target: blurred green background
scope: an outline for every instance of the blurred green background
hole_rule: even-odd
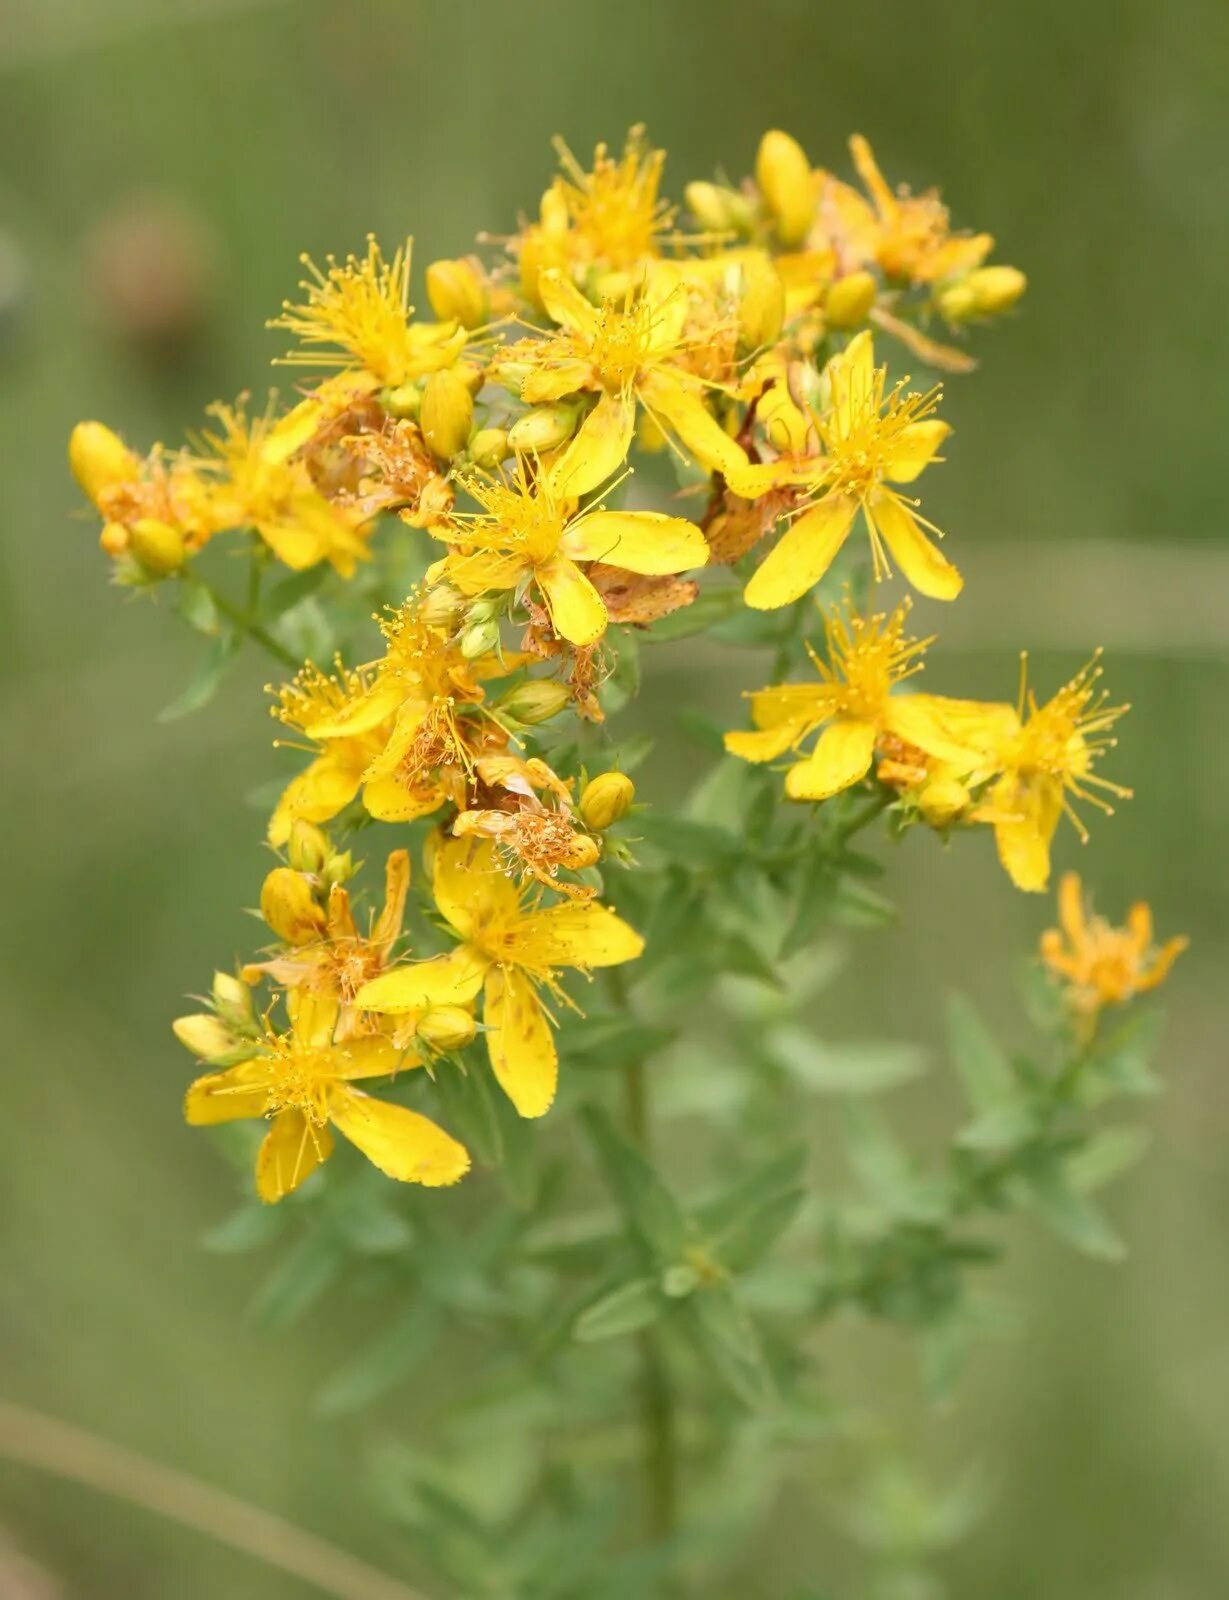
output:
[[[1101,642],[1113,691],[1134,704],[1112,771],[1138,793],[1081,851],[1065,831],[1058,865],[1079,864],[1109,912],[1147,896],[1163,930],[1193,935],[1168,993],[1167,1099],[1150,1110],[1155,1146],[1111,1200],[1133,1252],[1122,1268],[1095,1266],[1024,1230],[997,1284],[1024,1308],[1021,1337],[980,1350],[954,1412],[929,1421],[938,1461],[985,1464],[990,1508],[944,1569],[960,1600],[1204,1600],[1229,1588],[1229,1126],[1224,707],[1229,690],[1229,560],[1223,463],[1229,408],[1223,278],[1229,251],[1229,14],[1222,0],[864,4],[658,0],[424,3],[420,0],[5,0],[0,12],[0,733],[4,772],[4,1150],[0,1168],[0,1391],[196,1474],[402,1572],[415,1570],[373,1505],[360,1465],[370,1444],[395,1432],[431,1451],[430,1372],[371,1417],[322,1422],[310,1399],[363,1324],[355,1307],[325,1302],[289,1333],[261,1330],[245,1312],[270,1258],[206,1255],[198,1240],[234,1203],[237,1179],[178,1115],[188,1064],[167,1033],[179,996],[252,942],[245,917],[267,858],[243,794],[278,774],[254,655],[203,715],[161,726],[154,717],[190,673],[196,647],[166,610],[107,590],[106,567],[63,460],[74,420],[104,417],[136,441],[177,438],[212,397],[263,386],[280,338],[262,325],[296,281],[296,257],[414,233],[419,260],[465,251],[477,230],[507,231],[549,179],[555,131],[583,154],[640,119],[669,151],[668,181],[750,169],[759,132],[779,124],[840,171],[848,132],[866,132],[892,180],[941,184],[959,222],[989,229],[1032,281],[1021,315],[980,338],[981,373],[948,385],[955,439],[927,502],[970,581],[956,615],[921,619],[945,629],[929,687],[1010,698],[1021,645],[1046,693]],[[1012,1029],[1011,968],[1049,920],[1049,902],[1013,894],[980,837],[950,852],[917,836],[891,862],[901,926],[860,944],[833,1028],[937,1040],[944,989],[956,982]],[[0,1463],[0,1593],[39,1593],[2,1555],[8,1535],[70,1596],[301,1600],[308,1589],[154,1518]],[[662,721],[668,697],[730,715],[759,664],[681,647],[654,653],[648,700],[630,718]],[[774,1548],[782,1582],[815,1580],[841,1539],[818,1527],[804,1485],[793,1495]],[[196,331],[155,351],[140,333],[153,308]],[[645,796],[670,790],[669,759],[645,768]]]

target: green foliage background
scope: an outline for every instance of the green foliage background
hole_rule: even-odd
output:
[[[1079,864],[1108,912],[1147,896],[1162,929],[1194,937],[1168,992],[1167,1099],[1150,1109],[1155,1146],[1110,1201],[1132,1256],[1105,1268],[1023,1229],[997,1285],[1024,1308],[1019,1338],[981,1347],[953,1412],[922,1418],[895,1335],[830,1332],[832,1382],[898,1406],[902,1439],[947,1482],[974,1466],[992,1493],[986,1512],[943,1567],[961,1600],[1207,1600],[1229,1576],[1229,1276],[1229,1087],[1223,1073],[1229,872],[1223,813],[1229,581],[1224,480],[1226,318],[1229,14],[1218,0],[899,4],[647,0],[445,4],[403,0],[11,0],[0,16],[0,227],[24,263],[25,290],[0,313],[0,749],[3,753],[4,958],[0,965],[5,1131],[0,1170],[0,1391],[203,1476],[396,1569],[412,1571],[395,1530],[376,1512],[364,1462],[392,1437],[430,1455],[445,1398],[464,1393],[464,1350],[421,1371],[372,1415],[322,1421],[311,1399],[368,1326],[362,1302],[327,1299],[289,1332],[257,1325],[247,1310],[272,1258],[204,1254],[200,1235],[232,1207],[238,1181],[178,1115],[190,1065],[167,1031],[179,996],[253,941],[245,918],[266,862],[259,816],[240,797],[279,774],[254,656],[200,717],[158,726],[155,715],[190,672],[194,643],[166,612],[108,591],[92,518],[79,519],[62,452],[72,421],[96,414],[138,439],[176,437],[211,397],[262,386],[279,338],[261,327],[297,277],[296,257],[414,232],[420,261],[465,250],[475,231],[509,229],[549,178],[554,131],[583,153],[641,118],[670,153],[668,181],[748,170],[763,127],[788,127],[816,159],[841,166],[846,133],[865,131],[893,179],[942,184],[959,221],[991,230],[1032,281],[1021,315],[980,338],[981,373],[949,384],[946,411],[957,432],[927,502],[969,580],[955,616],[923,603],[922,627],[942,630],[928,687],[1010,697],[1021,645],[1046,690],[1104,643],[1114,691],[1134,703],[1112,771],[1139,791],[1082,851],[1066,832],[1058,865]],[[944,991],[955,983],[1011,1030],[1011,968],[1049,919],[1050,903],[1014,894],[979,837],[950,851],[918,835],[890,860],[900,926],[862,938],[821,1019],[826,1033],[938,1041]],[[294,1600],[308,1591],[150,1518],[0,1465],[0,1521],[76,1595]],[[205,327],[173,360],[142,357],[100,316],[81,253],[88,230],[133,192],[154,190],[190,206],[215,233],[218,272]],[[683,644],[651,652],[647,692],[624,722],[670,734],[685,705],[738,720],[737,692],[762,680],[754,657]],[[810,1581],[845,1569],[840,1472],[790,1491],[764,1568]],[[939,1061],[902,1099],[904,1122],[923,1145],[951,1122],[955,1094]],[[690,756],[668,737],[640,774],[642,798],[666,801]]]

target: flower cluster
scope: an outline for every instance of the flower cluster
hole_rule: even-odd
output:
[[[268,845],[284,855],[260,893],[274,945],[236,977],[219,975],[210,1010],[175,1025],[208,1069],[187,1094],[190,1122],[270,1118],[256,1171],[260,1195],[279,1200],[328,1156],[334,1128],[393,1178],[426,1184],[453,1183],[469,1166],[463,1147],[426,1116],[358,1084],[404,1077],[466,1047],[481,1027],[492,1074],[522,1117],[540,1117],[554,1100],[558,1064],[551,1007],[570,1002],[559,977],[634,960],[643,940],[605,901],[632,852],[616,831],[634,796],[624,771],[589,776],[555,719],[592,733],[623,641],[715,594],[803,626],[833,568],[874,585],[898,572],[918,594],[950,603],[963,585],[916,493],[947,439],[939,385],[889,375],[885,348],[951,373],[973,367],[960,339],[972,323],[1009,312],[1026,285],[1015,268],[987,264],[991,237],[954,230],[939,197],[890,187],[864,138],[850,141],[859,188],[816,166],[787,133],[768,132],[744,184],[688,183],[682,212],[659,196],[665,158],[634,129],[620,157],[599,146],[588,170],[568,151],[537,212],[491,256],[432,261],[425,274],[429,319],[410,305],[411,246],[316,264],[270,325],[296,341],[283,362],[304,384],[287,410],[218,404],[190,446],[137,453],[97,421],[73,430],[70,464],[103,520],[101,542],[121,582],[151,590],[173,580],[207,589],[201,552],[220,534],[246,544],[255,574],[273,563],[381,598],[365,573],[407,570],[384,554],[408,544],[433,552],[379,614],[380,650],[308,664],[275,692],[274,714],[303,760],[268,820]],[[1094,772],[1122,708],[1106,704],[1095,662],[1043,704],[1022,689],[1018,706],[895,691],[918,672],[927,642],[906,637],[907,600],[889,612],[820,594],[813,681],[780,683],[751,695],[753,730],[726,735],[729,752],[751,763],[783,762],[788,799],[820,804],[857,785],[876,793],[900,825],[991,825],[1004,866],[1021,889],[1046,887],[1051,840],[1062,812],[1128,792]],[[351,838],[373,821],[401,829],[430,818],[421,848],[443,949],[412,958],[401,932],[411,873],[405,840],[387,853],[385,905],[362,933],[350,902]],[[642,504],[633,457],[674,463],[680,492],[667,511]],[[253,614],[230,610],[233,625],[287,652]]]

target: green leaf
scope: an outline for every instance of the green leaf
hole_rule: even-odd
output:
[[[262,621],[273,622],[317,591],[324,582],[330,571],[327,563],[321,562],[314,566],[285,578],[272,587],[266,594],[260,608],[259,616]]]
[[[1149,1065],[1155,1052],[1163,1020],[1161,1011],[1154,1009],[1139,1013],[1094,1049],[1086,1081],[1131,1097],[1152,1096],[1163,1086]]]
[[[654,622],[647,642],[657,643],[689,637],[702,632],[737,613],[741,607],[741,590],[732,586],[704,589],[692,604]]]
[[[1105,1128],[1094,1134],[1082,1148],[1068,1159],[1066,1165],[1067,1176],[1072,1186],[1081,1193],[1090,1193],[1112,1181],[1138,1161],[1150,1146],[1151,1136],[1147,1129],[1130,1126]]]
[[[257,1323],[268,1328],[284,1328],[293,1322],[321,1297],[337,1278],[343,1262],[343,1248],[336,1238],[318,1229],[305,1235],[281,1259],[254,1299],[250,1314]]]
[[[672,1263],[682,1255],[687,1236],[686,1218],[680,1207],[643,1154],[615,1130],[605,1112],[593,1105],[582,1110],[582,1117],[608,1185],[639,1243],[653,1257],[662,1263]]]
[[[925,1068],[925,1053],[919,1046],[902,1042],[866,1040],[835,1043],[823,1042],[796,1025],[783,1024],[770,1029],[764,1041],[766,1052],[807,1089],[820,1093],[871,1094],[887,1091],[920,1076]]]
[[[697,1344],[736,1396],[751,1408],[762,1408],[776,1397],[776,1387],[753,1322],[728,1287],[718,1285],[691,1295],[680,1303]]]
[[[225,1220],[206,1231],[201,1242],[205,1249],[218,1254],[237,1254],[263,1247],[275,1239],[285,1226],[285,1212],[278,1208],[255,1200],[242,1205]]]
[[[318,1391],[314,1403],[317,1412],[333,1416],[355,1411],[377,1399],[405,1378],[433,1350],[441,1333],[442,1320],[437,1309],[427,1305],[416,1304],[407,1308],[368,1346],[336,1372]]]
[[[742,858],[743,848],[740,836],[724,828],[658,812],[650,811],[638,820],[642,838],[666,855],[669,860],[686,866],[715,867],[732,864]]]
[[[471,1151],[480,1164],[488,1168],[497,1168],[502,1164],[505,1154],[500,1122],[497,1115],[485,1070],[461,1070],[454,1062],[444,1061],[435,1071],[435,1088],[441,1103],[444,1122]]]
[[[962,1149],[996,1152],[1014,1149],[1028,1142],[1037,1133],[1038,1123],[1033,1109],[1021,1100],[990,1107],[958,1132],[956,1143]]]
[[[202,708],[214,697],[227,671],[237,656],[240,641],[236,633],[219,633],[209,645],[189,683],[182,693],[159,713],[157,720],[161,723],[177,720]]]
[[[946,1018],[949,1049],[953,1066],[961,1080],[970,1104],[975,1111],[989,1111],[1016,1097],[1016,1085],[1007,1058],[968,1000],[954,992],[948,997]]]
[[[898,913],[892,902],[856,878],[846,878],[838,881],[831,905],[832,918],[842,926],[860,929],[876,929],[894,925]]]
[[[570,1062],[580,1062],[597,1067],[621,1066],[630,1060],[642,1060],[671,1044],[678,1035],[677,1028],[656,1026],[621,1017],[596,1017],[567,1022],[560,1037],[564,1053]]]
[[[1106,1260],[1120,1261],[1125,1255],[1125,1246],[1098,1208],[1082,1197],[1072,1183],[1067,1171],[1056,1160],[1034,1168],[1021,1175],[1024,1186],[1044,1220],[1062,1237],[1086,1254]]]
[[[573,1329],[575,1339],[581,1342],[594,1342],[624,1335],[650,1325],[662,1315],[667,1303],[655,1278],[641,1277],[624,1283],[600,1296],[586,1307],[576,1319]]]
[[[220,625],[219,613],[210,588],[186,570],[181,577],[173,608],[176,614],[183,618],[193,630],[212,637],[218,633]]]

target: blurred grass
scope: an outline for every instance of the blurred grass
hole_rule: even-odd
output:
[[[159,727],[153,717],[190,673],[193,647],[163,610],[106,591],[104,566],[62,461],[71,422],[99,414],[138,439],[177,436],[213,395],[262,388],[279,339],[261,326],[296,279],[296,257],[413,231],[420,261],[512,226],[547,181],[555,131],[582,153],[642,118],[670,152],[669,180],[748,168],[762,127],[781,124],[834,165],[852,128],[868,133],[892,179],[942,184],[959,221],[990,228],[1033,283],[1021,316],[980,340],[983,371],[948,388],[956,436],[928,507],[970,560],[959,652],[934,657],[932,688],[1010,695],[1018,647],[1042,641],[1077,569],[1115,646],[1110,685],[1134,705],[1114,768],[1139,791],[1078,858],[1108,911],[1147,895],[1162,928],[1195,936],[1170,990],[1169,1097],[1154,1113],[1155,1149],[1115,1202],[1134,1251],[1123,1269],[1096,1269],[1029,1235],[1001,1282],[1027,1306],[1026,1337],[982,1352],[956,1415],[937,1424],[937,1456],[990,1462],[998,1499],[951,1569],[956,1594],[1022,1600],[1206,1600],[1229,1573],[1229,1289],[1229,1096],[1222,1075],[1229,877],[1221,815],[1229,661],[1215,646],[1226,535],[1223,265],[1228,248],[1229,14],[1218,1],[905,6],[789,3],[451,5],[372,0],[243,5],[11,0],[0,17],[0,228],[24,264],[25,297],[0,312],[0,608],[6,917],[0,1012],[5,1027],[7,1140],[0,1180],[0,1367],[3,1391],[208,1478],[393,1567],[405,1560],[353,1466],[364,1444],[394,1430],[431,1449],[430,1409],[407,1391],[378,1419],[322,1424],[307,1401],[362,1328],[361,1308],[325,1305],[289,1335],[257,1331],[243,1311],[268,1262],[203,1255],[196,1239],[231,1203],[239,1182],[178,1119],[186,1066],[166,1032],[178,996],[242,946],[265,853],[241,794],[276,774],[255,658],[203,716]],[[1047,905],[1011,895],[980,838],[950,852],[915,838],[892,864],[902,926],[860,948],[832,1030],[935,1038],[943,990],[955,981],[1010,1020],[1010,967],[1046,922]],[[0,1517],[76,1594],[293,1599],[304,1590],[150,1519],[0,1466]],[[219,267],[206,327],[170,360],[150,361],[108,329],[91,295],[82,246],[94,224],[139,192],[187,205],[214,233]],[[664,649],[653,654],[644,718],[662,728],[681,702],[727,716],[760,664]],[[774,1581],[813,1572],[812,1510],[800,1491],[782,1514]],[[1038,685],[1054,685],[1080,658],[1046,649],[1033,658]],[[680,772],[658,754],[645,791],[665,796]],[[1114,552],[1132,540],[1150,547],[1142,565]],[[1188,649],[1184,617],[1198,617],[1199,650]],[[1026,545],[1031,583],[1012,578]]]

